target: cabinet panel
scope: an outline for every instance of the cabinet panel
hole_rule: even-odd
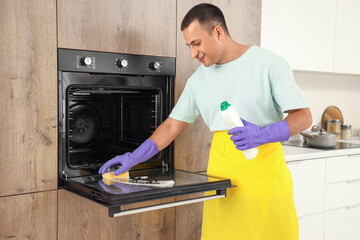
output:
[[[109,217],[107,208],[65,190],[58,190],[58,239],[81,240],[115,239],[130,240],[135,239],[142,240],[153,239],[166,240],[170,240],[174,239],[175,231],[175,208],[169,208],[130,215],[114,218]],[[164,199],[151,202],[153,204],[165,203],[169,199]],[[143,203],[130,206],[133,208],[143,206]],[[128,205],[123,208],[128,210]]]
[[[1,144],[0,153],[0,196],[48,190],[57,188],[57,109],[56,34],[56,1],[40,0],[5,0],[0,2],[0,34],[1,38],[0,59],[0,104],[1,119],[0,130],[0,140]]]
[[[359,16],[360,8],[360,1],[356,0],[338,0],[337,3],[336,28],[335,43],[334,68],[334,72],[347,73],[360,74],[360,47],[358,43],[360,42],[360,32],[357,30],[360,29],[360,20]]]
[[[324,211],[325,171],[325,159],[317,159],[315,160],[310,160],[294,162],[288,162],[287,165],[291,173],[293,181],[294,195],[295,204],[298,216],[302,216],[322,212]]]
[[[317,213],[319,214],[315,214],[302,217],[299,218],[299,239],[302,240],[323,240],[324,238],[324,213]]]
[[[168,56],[175,57],[176,35],[176,0],[156,0],[150,1],[134,0],[130,1],[120,0],[109,0],[105,3],[97,0],[58,0],[58,46],[62,48],[70,48],[103,51]]]
[[[275,52],[286,59],[292,68],[298,70],[307,70],[333,72],[333,57],[335,26],[336,0],[319,0],[315,1],[309,0],[297,0],[293,1],[283,0],[262,1],[261,39],[261,46]]]
[[[57,211],[57,190],[50,191],[5,197],[0,197],[0,239],[56,239],[57,223],[56,217]]]
[[[337,240],[341,239],[352,240],[358,240],[360,235],[360,205],[354,206],[325,212],[325,240]]]
[[[348,156],[338,157],[328,158],[326,161],[326,183],[330,183],[341,182],[351,180],[360,179],[360,155],[352,155]]]
[[[334,209],[356,204],[360,204],[360,179],[355,180],[338,183],[335,183],[326,185],[325,190],[325,210],[329,210]]]

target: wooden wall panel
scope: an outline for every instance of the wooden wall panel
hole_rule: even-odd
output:
[[[1,0],[0,5],[0,109],[1,114],[0,127],[0,196],[47,190],[57,188],[57,136],[56,132],[57,122],[57,78],[56,67],[57,63],[56,54],[56,8],[55,1],[41,0]]]
[[[5,197],[0,197],[0,239],[56,239],[57,223],[56,215],[57,213],[57,190],[50,191],[28,194],[24,194]]]
[[[58,46],[62,48],[70,48],[92,50],[115,52],[168,56],[175,56],[176,40],[176,0],[154,0],[150,1],[136,0],[106,0],[102,1],[94,0],[58,0]]]
[[[76,195],[65,190],[58,190],[58,239],[77,240],[120,239],[123,240],[147,240],[151,239],[162,240],[172,240],[175,236],[175,208],[169,208],[114,218],[109,218],[107,208],[82,197]],[[152,201],[152,204],[156,204],[168,202],[168,199]],[[136,208],[144,204],[136,204]],[[169,198],[173,201],[175,199]]]
[[[177,0],[177,67],[175,89],[175,98],[177,100],[182,92],[187,80],[200,64],[198,60],[191,59],[189,48],[186,45],[180,27],[182,19],[190,8],[199,3],[204,2],[209,2],[215,4],[223,11],[230,34],[234,40],[240,43],[250,45],[260,45],[260,39],[261,0],[250,1],[248,0],[230,0],[226,1],[216,0],[209,1],[189,0]],[[182,133],[175,139],[175,168],[185,170],[196,172],[207,171],[208,155],[211,145],[211,141],[213,135],[200,117],[192,124],[186,127]],[[176,207],[176,240],[200,239],[201,233],[202,211],[202,202],[194,204]]]

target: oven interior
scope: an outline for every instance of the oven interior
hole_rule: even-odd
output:
[[[68,116],[67,120],[67,148],[69,149],[67,159],[67,165],[73,169],[82,169],[100,167],[103,163],[117,155],[132,151],[136,148],[149,137],[161,122],[161,93],[160,89],[119,88],[72,85],[67,88],[67,96],[68,100],[66,108]],[[153,162],[159,159],[159,153],[148,161]]]

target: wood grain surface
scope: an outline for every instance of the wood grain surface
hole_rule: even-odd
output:
[[[109,218],[107,208],[100,205],[85,198],[76,195],[65,190],[58,190],[58,239],[77,240],[121,239],[122,240],[148,240],[152,239],[161,240],[173,240],[175,236],[175,208],[169,208],[142,213],[113,218]],[[125,206],[124,209],[169,202],[174,200],[174,198],[168,198],[166,199],[152,201],[145,203],[134,204]]]
[[[341,122],[341,124],[344,124],[344,120],[343,115],[341,111],[338,107],[334,106],[328,106],[323,113],[321,120],[322,126],[323,129],[327,130],[327,123],[329,119],[339,119]]]
[[[1,44],[0,53],[0,110],[1,114],[0,135],[0,196],[48,190],[57,188],[57,71],[56,30],[56,8],[55,1],[41,0],[1,0],[0,5],[0,39]]]
[[[35,240],[48,239],[56,239],[57,223],[57,190],[49,191],[27,194],[4,197],[0,197],[0,239],[31,239]]]
[[[108,0],[104,1],[92,0],[58,0],[58,46],[61,48],[70,48],[101,51],[166,56],[175,57],[176,27],[176,0],[154,0],[150,1],[138,0]]]

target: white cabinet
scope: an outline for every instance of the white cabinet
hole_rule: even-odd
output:
[[[285,0],[262,1],[261,40],[261,46],[273,51],[286,59],[294,70],[305,70],[356,74],[360,74],[360,1],[358,0]]]
[[[287,60],[292,68],[298,70],[324,71],[329,72],[333,71],[333,56],[335,28],[336,6],[336,0],[315,0],[272,0],[272,1],[262,1],[261,39],[261,46],[273,51]]]
[[[356,205],[325,212],[325,239],[328,240],[359,240],[360,238],[360,204]]]
[[[350,240],[360,239],[360,178],[360,155],[351,155],[353,156],[335,157],[326,159],[326,171],[325,204],[325,240],[331,240],[343,239]]]
[[[349,155],[351,156],[336,157],[328,158],[326,161],[326,183],[333,183],[347,181],[351,180],[360,179],[360,155]]]
[[[336,28],[335,43],[334,68],[334,72],[345,73],[360,74],[360,44],[359,46],[360,38],[360,14],[360,0],[338,0],[337,3]]]
[[[360,240],[360,155],[351,155],[345,156],[289,162],[286,163],[292,175],[294,190],[294,194],[295,204],[299,219],[299,232],[300,240],[322,240],[337,240],[341,239],[352,240]]]
[[[319,214],[308,215],[310,216],[299,217],[299,239],[302,240],[323,240],[324,238],[324,213],[317,213]]]
[[[313,160],[307,160],[291,162],[288,162],[287,165],[291,173],[293,181],[294,194],[295,206],[297,211],[298,217],[311,214],[323,212],[324,211],[325,171],[325,159],[317,159]]]
[[[289,162],[287,164],[292,176],[293,181],[294,199],[299,221],[299,234],[300,240],[323,240],[324,218],[325,174],[325,159],[316,159],[314,160],[308,160]]]
[[[343,182],[339,183],[327,184],[325,188],[325,210],[330,210],[334,209],[353,205],[360,204],[360,179],[355,179],[357,180],[350,180]]]

